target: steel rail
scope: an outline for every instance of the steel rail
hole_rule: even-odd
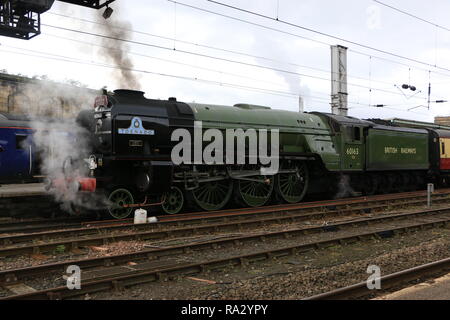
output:
[[[74,217],[64,217],[66,218],[44,219],[28,219],[22,220],[22,219],[10,221],[2,222],[0,224],[0,234],[5,233],[21,232],[29,230],[43,230],[54,227],[62,227],[60,228],[68,227],[72,227],[81,226],[81,222],[86,221],[86,218]]]
[[[157,216],[159,222],[180,221],[184,221],[188,219],[200,219],[202,218],[209,219],[213,217],[221,217],[225,215],[234,216],[259,213],[263,213],[285,209],[300,209],[346,206],[360,203],[375,202],[380,202],[394,200],[421,198],[427,196],[425,191],[410,192],[352,198],[333,200],[326,200],[294,204],[282,204],[257,208],[246,208],[228,209],[219,211],[205,212],[198,212],[178,214],[174,216]],[[73,218],[58,218],[47,221],[43,219],[37,219],[14,221],[0,223],[0,233],[20,233],[40,230],[48,230],[49,227],[53,228],[58,227],[62,229],[81,227],[108,226],[124,223],[132,223],[133,219],[109,220],[90,221],[86,218],[78,217]],[[445,196],[450,194],[450,189],[441,189],[436,191],[433,195],[435,197]],[[73,224],[66,224],[72,221],[79,221],[79,223]],[[59,220],[62,225],[57,225]]]
[[[24,294],[7,296],[0,299],[1,300],[38,299],[59,299],[75,297],[89,293],[114,289],[119,290],[125,287],[163,279],[177,278],[182,276],[201,273],[210,270],[223,269],[240,266],[246,266],[253,263],[270,259],[275,259],[291,255],[300,254],[308,251],[326,248],[332,245],[343,245],[366,239],[372,239],[373,237],[384,238],[387,232],[393,235],[397,233],[406,232],[417,229],[421,230],[427,227],[446,226],[450,223],[450,217],[430,222],[422,222],[399,227],[389,228],[381,230],[325,240],[306,244],[299,244],[282,248],[278,248],[242,255],[219,259],[203,261],[199,263],[192,263],[178,264],[157,269],[137,270],[120,275],[108,276],[84,282],[83,281],[81,290],[69,290],[66,286],[46,289]],[[208,245],[214,248],[214,242],[198,244],[194,246],[204,245]],[[149,251],[141,254],[151,255],[153,251]],[[236,241],[236,239],[227,239],[226,241]],[[111,256],[102,259],[111,259]]]
[[[362,282],[349,286],[330,291],[303,299],[304,300],[335,300],[354,299],[374,295],[378,295],[385,290],[409,281],[421,279],[419,278],[432,275],[439,273],[448,272],[450,269],[450,258],[415,267],[380,277],[380,282],[382,286],[382,290],[370,290],[367,285],[367,282]]]
[[[13,255],[49,252],[63,246],[65,250],[70,248],[72,250],[80,248],[78,247],[101,245],[113,242],[122,241],[132,241],[157,240],[176,237],[181,237],[197,235],[201,232],[215,232],[235,230],[240,231],[246,226],[262,226],[268,223],[281,223],[284,221],[294,222],[305,217],[301,215],[297,217],[288,216],[282,217],[271,217],[263,219],[257,219],[244,221],[220,223],[216,224],[197,225],[190,227],[178,228],[163,230],[154,230],[131,233],[109,234],[99,234],[94,236],[82,237],[79,235],[75,238],[47,241],[28,243],[25,245],[20,244],[13,246],[5,246],[0,248],[0,256],[9,256]],[[410,213],[395,214],[357,220],[345,221],[332,226],[340,226],[365,223],[369,223],[375,221],[379,222],[388,220],[394,217],[408,217],[420,215],[442,214],[443,211],[447,212],[450,211],[450,207],[435,209],[421,210]],[[312,232],[320,231],[325,227],[321,226],[317,226],[303,229]],[[356,209],[347,209],[353,212]],[[311,218],[310,214],[307,218]],[[331,229],[331,226],[326,227]]]
[[[217,211],[190,213],[186,213],[169,216],[160,216],[159,218],[164,221],[200,217],[229,214],[229,215],[233,215],[257,213],[261,213],[269,211],[274,211],[286,209],[302,209],[324,207],[344,206],[353,205],[360,203],[375,202],[394,200],[409,199],[419,198],[428,196],[426,191],[413,191],[415,192],[410,192],[380,195],[366,196],[351,198],[331,200],[325,200],[292,204],[282,204],[252,208],[245,208],[229,209]],[[436,191],[432,196],[444,196],[450,194],[450,188],[448,189],[441,189]]]
[[[0,237],[0,242],[7,246],[18,243],[34,241],[54,239],[60,237],[64,238],[103,234],[110,232],[116,231],[160,229],[173,226],[179,227],[183,226],[212,224],[216,222],[230,223],[232,222],[257,225],[279,223],[300,221],[308,219],[314,219],[323,218],[327,216],[355,214],[361,213],[366,214],[383,210],[426,203],[426,199],[420,200],[413,200],[406,202],[403,197],[399,199],[384,201],[388,203],[377,205],[369,205],[370,201],[366,201],[364,207],[358,207],[350,208],[346,205],[341,209],[327,210],[328,206],[324,208],[320,207],[312,208],[290,209],[276,208],[279,210],[273,211],[268,209],[255,213],[244,213],[229,215],[230,214],[211,216],[207,215],[195,218],[177,220],[161,221],[155,224],[125,224],[121,223],[102,225],[87,226],[83,228],[66,228],[61,230],[49,231],[40,233],[18,234]],[[445,202],[450,201],[450,197],[446,195],[439,195],[433,202]],[[271,217],[253,219],[253,218],[267,215]],[[318,212],[314,211],[316,208],[323,210]],[[246,223],[244,219],[249,219]],[[374,200],[375,203],[380,202]]]
[[[53,271],[64,271],[68,265],[77,265],[84,269],[102,266],[113,266],[133,260],[151,259],[152,260],[171,255],[182,254],[192,251],[207,248],[215,248],[229,244],[236,245],[251,241],[266,241],[272,239],[291,239],[296,236],[317,232],[320,230],[326,232],[339,230],[339,228],[347,225],[364,224],[368,223],[367,219],[350,223],[340,223],[326,226],[310,228],[304,228],[272,232],[264,232],[252,235],[232,237],[203,242],[192,243],[162,248],[145,250],[132,253],[97,258],[76,260],[23,268],[0,271],[0,284],[4,284],[16,282],[28,276],[32,276]],[[377,234],[384,236],[389,236],[391,235],[379,230],[375,232],[359,234],[348,237],[340,237],[301,245],[299,248],[319,248],[337,242],[341,245],[347,239],[354,239],[355,237],[360,240],[365,236]],[[389,220],[398,221],[398,218],[407,218],[409,215],[401,214],[394,217],[385,217]],[[450,216],[443,220],[428,222],[425,223],[437,223],[450,220]],[[404,227],[400,227],[395,230],[400,230]],[[424,222],[415,225],[422,225]],[[410,225],[406,228],[412,228]],[[372,219],[372,222],[376,220]]]

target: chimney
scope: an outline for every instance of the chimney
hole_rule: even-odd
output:
[[[302,97],[303,96],[299,96],[299,112],[302,113],[304,112],[304,101]]]
[[[115,90],[114,92],[116,95],[123,96],[131,98],[144,98],[145,92],[133,90],[123,89],[117,89],[119,90]]]

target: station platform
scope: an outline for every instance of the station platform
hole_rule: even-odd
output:
[[[0,186],[0,217],[25,217],[32,216],[37,213],[52,214],[58,206],[53,200],[53,197],[46,192],[43,183],[30,183],[28,184],[4,184]]]
[[[28,197],[33,196],[47,196],[46,192],[42,183],[31,183],[29,184],[8,184],[0,185],[0,198]]]
[[[450,273],[442,277],[426,282],[418,284],[384,296],[377,298],[373,300],[450,300]]]

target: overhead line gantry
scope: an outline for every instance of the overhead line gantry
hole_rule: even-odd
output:
[[[52,8],[55,0],[0,0],[0,36],[10,37],[27,40],[34,38],[41,33],[41,15]],[[58,0],[58,1],[90,8],[95,9],[101,9],[107,7],[103,15],[106,19],[112,14],[112,10],[108,5],[116,0]]]

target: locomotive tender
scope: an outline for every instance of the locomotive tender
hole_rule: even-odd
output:
[[[321,113],[301,113],[278,110],[256,105],[238,104],[233,107],[179,102],[174,98],[163,100],[146,99],[143,92],[127,90],[117,90],[97,98],[94,110],[81,112],[77,121],[90,132],[93,153],[89,158],[90,179],[96,191],[107,196],[109,214],[115,218],[124,218],[130,215],[134,207],[159,204],[164,212],[175,215],[189,205],[205,211],[219,210],[230,204],[254,207],[276,202],[299,203],[307,193],[363,193],[367,194],[384,193],[396,190],[405,191],[419,188],[429,181],[443,181],[449,166],[443,168],[442,145],[438,137],[450,137],[450,131],[402,126],[380,121],[366,121],[353,118]],[[279,171],[274,175],[262,175],[262,163],[252,164],[210,164],[204,163],[175,165],[171,158],[172,149],[179,142],[171,140],[174,130],[184,128],[193,134],[195,121],[201,121],[203,130],[252,129],[279,130]],[[247,139],[241,135],[232,139]]]

